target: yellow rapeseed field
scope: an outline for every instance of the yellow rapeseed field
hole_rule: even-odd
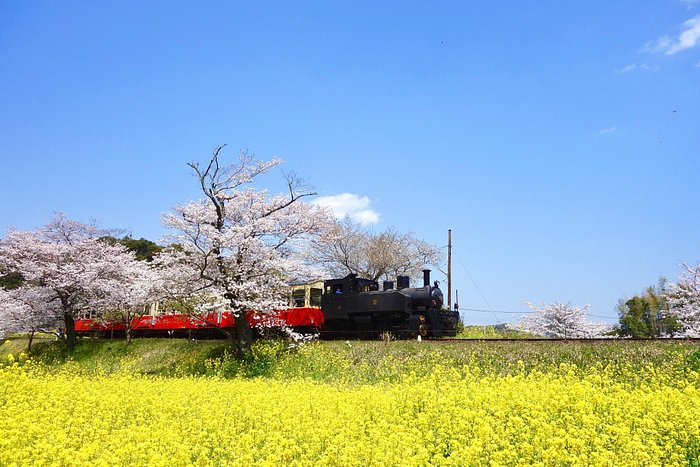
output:
[[[504,465],[689,465],[700,453],[700,376],[689,368],[682,376],[667,374],[650,365],[644,368],[597,366],[581,369],[567,363],[546,372],[531,370],[508,375],[484,374],[477,366],[445,367],[436,362],[430,375],[403,374],[398,381],[352,385],[317,382],[303,379],[192,377],[151,377],[126,373],[96,374],[69,367],[51,371],[29,361],[20,363],[11,361],[0,369],[0,465]]]

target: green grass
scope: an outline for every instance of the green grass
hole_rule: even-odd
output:
[[[76,365],[87,371],[99,371],[114,372],[122,370],[128,370],[146,374],[172,375],[179,372],[194,374],[204,371],[204,362],[208,359],[224,354],[228,342],[221,340],[190,341],[186,339],[134,339],[128,346],[124,340],[115,340],[86,338],[80,339],[78,345],[72,352],[68,351],[64,343],[48,337],[42,337],[34,340],[31,353],[31,358],[49,367],[59,368],[66,365]],[[26,352],[27,341],[26,337],[14,336],[6,340],[0,347],[0,360],[6,359],[9,354],[18,355]]]
[[[477,326],[471,325],[467,326],[460,323],[457,328],[457,338],[468,339],[524,339],[538,337],[529,333],[512,329],[506,329],[503,327],[486,325],[488,326]]]
[[[471,341],[393,341],[386,343],[379,341],[320,341],[297,347],[280,340],[266,340],[255,342],[251,358],[241,362],[231,356],[227,340],[189,341],[185,339],[134,339],[129,346],[122,340],[82,339],[74,352],[68,352],[63,343],[47,338],[35,339],[31,358],[49,368],[77,367],[86,372],[115,372],[122,371],[165,376],[204,375],[226,377],[266,377],[278,379],[304,378],[322,382],[345,384],[368,384],[397,381],[405,374],[412,373],[418,376],[429,376],[438,366],[459,371],[466,366],[477,367],[483,374],[506,375],[534,371],[555,371],[562,365],[572,365],[582,370],[598,367],[621,368],[625,365],[641,368],[651,364],[657,368],[682,373],[689,370],[700,371],[700,343],[684,341],[639,341],[617,340],[590,342],[477,340]],[[7,363],[9,354],[17,356],[26,349],[26,339],[16,336],[0,344],[0,364]]]

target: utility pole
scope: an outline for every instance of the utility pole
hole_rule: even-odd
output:
[[[452,310],[451,287],[451,251],[452,247],[451,238],[451,228],[448,231],[448,253],[447,276],[447,296],[448,294],[447,301],[448,309]]]

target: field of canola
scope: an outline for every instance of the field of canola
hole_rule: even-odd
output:
[[[11,358],[0,370],[0,465],[479,465],[696,465],[700,454],[700,376],[691,368],[669,365],[594,364],[584,367],[564,363],[541,370],[517,361],[515,369],[506,373],[484,371],[476,362],[445,366],[437,360],[430,362],[430,370],[417,375],[410,367],[386,380],[353,384],[287,377],[231,378],[192,376],[171,377],[138,375],[124,370],[113,373],[87,372],[69,365],[55,370],[30,362],[13,362]]]

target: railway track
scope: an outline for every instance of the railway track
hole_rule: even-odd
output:
[[[434,342],[443,342],[447,343],[475,341],[482,342],[534,342],[557,342],[564,343],[587,342],[625,342],[629,341],[646,342],[660,341],[671,342],[687,342],[700,343],[700,338],[582,338],[580,339],[568,338],[483,338],[439,338],[430,340]]]
[[[685,342],[700,343],[700,338],[675,338],[671,337],[645,338],[634,338],[630,337],[616,338],[504,338],[467,338],[447,337],[429,338],[423,337],[422,340],[440,343],[479,342],[526,342],[530,343],[547,342],[565,343],[598,342],[602,343],[607,342],[626,342],[630,341],[641,342]],[[347,332],[340,334],[325,332],[321,332],[319,337],[323,340],[338,340],[347,339],[359,341],[374,341],[381,340],[382,336],[367,336],[366,333],[351,333]],[[391,340],[416,340],[415,337],[407,338],[393,337],[392,335]]]

